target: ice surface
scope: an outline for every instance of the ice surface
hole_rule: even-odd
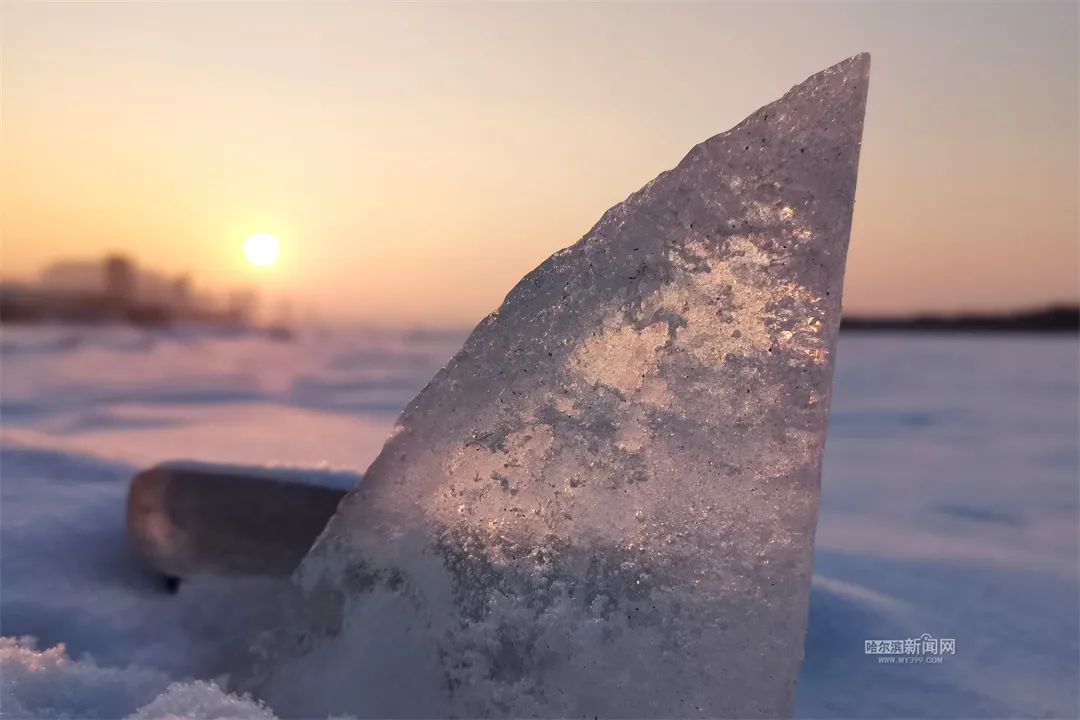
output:
[[[581,242],[553,256],[524,278],[401,415],[394,434],[297,571],[300,600],[290,625],[268,635],[246,685],[285,715],[458,716],[774,717],[790,714],[804,639],[822,456],[870,60],[860,54],[808,79],[731,130],[697,145],[679,164],[606,213]]]
[[[796,718],[987,717],[1080,717],[1080,585],[1078,581],[1078,368],[1080,350],[1075,337],[852,335],[840,339],[825,461],[806,652],[797,687]],[[181,455],[302,465],[324,458],[362,471],[376,455],[399,410],[385,401],[395,397],[402,406],[462,341],[395,331],[301,331],[291,345],[244,337],[178,337],[170,331],[115,328],[2,328],[0,385],[0,628],[5,636],[36,635],[41,654],[64,642],[69,661],[108,670],[138,688],[147,668],[161,674],[160,684],[219,679],[221,645],[250,638],[259,599],[273,594],[274,583],[196,578],[170,596],[127,557],[123,505],[128,481],[139,466]],[[77,717],[122,717],[135,711],[151,693],[111,694],[109,676],[86,673],[31,674],[0,669],[0,716],[35,692],[46,701],[62,696]],[[956,637],[959,651],[939,666],[881,665],[863,653],[864,639],[920,636]],[[234,399],[237,367],[248,368],[244,386],[260,404]],[[86,421],[90,417],[113,419],[100,427]],[[358,441],[341,447],[346,430]],[[146,415],[155,423],[126,422]]]
[[[302,342],[274,342],[259,336],[223,334],[220,329],[173,328],[146,330],[55,326],[39,328],[4,327],[0,344],[3,361],[3,433],[8,440],[40,449],[51,448],[109,458],[142,467],[180,456],[222,463],[253,463],[363,470],[380,449],[397,413],[459,346],[464,333],[444,336],[397,331],[352,330],[344,333],[320,329],[306,330]]]

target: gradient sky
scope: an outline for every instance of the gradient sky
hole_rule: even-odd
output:
[[[497,305],[516,280],[554,251],[573,243],[611,206],[681,159],[692,145],[731,126],[809,75],[860,50],[873,52],[873,70],[845,295],[848,312],[996,309],[1078,298],[1078,8],[1065,2],[910,2],[620,4],[4,3],[2,13],[2,267],[4,278],[31,278],[52,260],[126,251],[153,269],[190,272],[203,289],[251,285],[326,319],[432,326],[472,324]],[[270,270],[248,267],[240,250],[245,236],[256,231],[273,232],[283,241],[282,260]]]

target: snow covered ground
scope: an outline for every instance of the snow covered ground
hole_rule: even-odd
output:
[[[273,595],[276,580],[195,581],[170,596],[128,557],[124,534],[124,498],[128,479],[139,467],[173,458],[362,470],[376,455],[399,410],[458,347],[464,334],[309,331],[288,342],[254,334],[203,330],[141,331],[126,329],[5,329],[1,338],[2,424],[0,443],[0,711],[5,717],[272,717],[271,709],[218,691],[227,658],[262,622],[261,599]],[[795,714],[802,717],[1077,717],[1078,707],[1080,588],[1078,584],[1078,368],[1080,352],[1075,338],[866,336],[842,338],[825,469],[809,635]],[[864,654],[864,641],[923,637],[955,639],[955,653],[911,663]]]

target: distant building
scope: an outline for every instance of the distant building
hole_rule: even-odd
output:
[[[105,288],[105,298],[116,307],[123,308],[131,306],[136,298],[135,270],[133,264],[128,258],[118,255],[106,257],[104,264]]]
[[[237,322],[246,322],[252,318],[256,309],[257,299],[256,295],[253,291],[247,290],[234,290],[228,296],[227,314]]]
[[[130,257],[114,254],[97,261],[63,261],[52,264],[42,272],[38,283],[22,284],[6,282],[0,285],[0,321],[32,323],[52,322],[97,323],[121,322],[138,325],[159,325],[183,322],[226,324],[245,324],[251,321],[258,297],[248,289],[231,292],[225,302],[203,293],[194,292],[191,277],[185,274],[169,276],[139,267]]]
[[[52,292],[101,294],[105,289],[105,278],[100,261],[63,261],[52,264],[42,271],[39,277],[39,285],[41,289]]]
[[[175,307],[185,309],[189,307],[191,303],[191,281],[189,276],[185,275],[180,275],[173,281],[172,290],[172,302]]]

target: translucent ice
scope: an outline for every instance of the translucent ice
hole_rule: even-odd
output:
[[[285,715],[434,716],[781,716],[789,713],[803,646],[823,446],[868,79],[869,56],[859,54],[808,79],[731,130],[699,144],[677,165],[607,212],[584,238],[531,271],[472,333],[459,353],[405,409],[393,434],[354,494],[349,495],[296,573],[297,607],[287,627],[263,640],[244,685]]]
[[[201,574],[289,575],[297,566],[336,509],[346,489],[355,487],[360,478],[353,473],[176,461],[145,469],[132,479],[127,500],[127,528],[130,547],[146,566],[174,580]]]

